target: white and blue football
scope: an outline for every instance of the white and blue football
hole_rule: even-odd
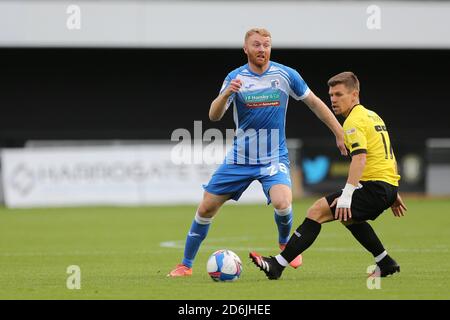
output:
[[[223,249],[214,252],[209,258],[207,264],[207,271],[211,278],[215,281],[233,281],[237,280],[240,276],[242,271],[242,264],[241,260],[232,250]]]

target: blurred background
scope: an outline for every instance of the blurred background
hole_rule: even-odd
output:
[[[176,164],[171,157],[175,143],[170,141],[174,130],[181,128],[188,130],[193,138],[200,138],[209,128],[224,130],[235,128],[230,110],[220,122],[209,122],[208,115],[210,103],[217,95],[227,73],[247,62],[242,46],[245,32],[252,27],[265,27],[273,34],[272,60],[297,69],[313,91],[329,106],[327,80],[336,73],[351,70],[359,77],[361,84],[361,103],[379,114],[387,124],[402,177],[400,191],[422,195],[439,196],[450,195],[450,121],[448,96],[450,66],[450,4],[446,1],[306,1],[0,1],[0,96],[1,200],[7,207],[20,207],[111,204],[124,205],[195,203],[202,198],[202,186],[217,166],[205,163]],[[291,99],[286,117],[295,196],[324,194],[342,187],[347,176],[349,159],[340,156],[331,133],[302,102]],[[259,185],[253,185],[242,201],[264,203],[264,198]],[[198,137],[194,131],[194,121],[201,121],[202,131]]]

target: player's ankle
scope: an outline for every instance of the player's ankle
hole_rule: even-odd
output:
[[[289,264],[289,262],[280,254],[274,257],[276,262],[280,268],[284,268],[288,266]]]

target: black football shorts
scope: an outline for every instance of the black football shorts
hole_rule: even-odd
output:
[[[397,198],[398,187],[382,181],[360,181],[362,188],[357,189],[353,192],[351,207],[352,219],[356,221],[374,220],[387,209],[390,208]],[[335,198],[340,197],[342,193],[342,189],[341,191],[330,194],[325,197],[329,205],[331,205]],[[336,206],[330,208],[334,216],[335,212]]]

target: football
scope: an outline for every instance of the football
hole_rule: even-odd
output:
[[[241,260],[232,250],[223,249],[214,252],[209,258],[207,264],[207,271],[211,278],[215,281],[233,281],[237,280],[240,276],[242,271],[242,264]]]

